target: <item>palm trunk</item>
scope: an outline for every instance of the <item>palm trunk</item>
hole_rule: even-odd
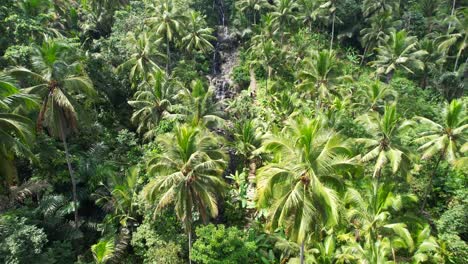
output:
[[[452,1],[451,16],[455,15],[454,14],[456,4],[456,0],[454,0]],[[450,22],[449,21],[448,30],[449,31],[450,31],[452,23]]]
[[[65,153],[66,157],[67,164],[72,184],[72,192],[74,208],[74,214],[75,228],[78,228],[78,210],[77,199],[76,184],[76,180],[74,176],[73,168],[72,168],[70,156],[67,144],[65,133],[64,122],[63,117],[63,113],[61,113],[60,124],[60,130]]]
[[[305,251],[304,253],[305,249],[304,251],[305,245],[305,239],[301,242],[300,253],[300,263],[303,264],[305,263]]]
[[[166,72],[169,76],[170,70],[170,65],[171,61],[170,56],[170,52],[169,39],[170,38],[166,37],[166,53],[167,59],[166,68]]]
[[[251,97],[255,99],[256,98],[257,90],[257,84],[256,79],[255,72],[252,66],[251,66],[249,70],[250,78],[250,84],[249,86],[251,90]]]
[[[432,190],[433,180],[436,173],[439,165],[441,161],[444,154],[442,152],[439,156],[435,166],[434,165],[433,171],[429,180],[429,182],[424,193],[423,200],[420,211],[423,211],[427,203],[427,198],[431,191]]]
[[[56,87],[51,87],[50,86],[48,95],[44,98],[38,117],[36,124],[36,131],[38,132],[42,132],[43,127],[42,124],[45,118],[45,113],[47,109],[47,105],[48,103],[49,97],[51,97],[55,88]]]
[[[189,264],[191,264],[192,263],[191,258],[191,252],[192,244],[192,240],[191,229],[188,233],[188,244],[189,250],[188,248],[189,258]]]
[[[392,79],[394,74],[394,70],[390,71],[386,76],[386,78],[385,83],[388,84],[389,84]]]
[[[332,51],[333,47],[334,36],[335,26],[335,12],[333,12],[332,19],[332,30],[331,35],[330,48],[330,52]]]
[[[364,62],[365,58],[366,57],[369,45],[369,44],[370,43],[366,44],[362,57],[360,64],[362,66]]]

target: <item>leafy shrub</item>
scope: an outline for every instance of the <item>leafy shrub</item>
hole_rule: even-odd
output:
[[[257,263],[255,258],[256,244],[252,241],[248,241],[244,232],[234,227],[227,228],[223,225],[216,226],[211,224],[206,226],[200,227],[196,230],[197,239],[193,246],[191,256],[192,260],[202,264],[226,264],[249,263]]]
[[[0,217],[0,263],[14,264],[21,263],[37,263],[37,259],[43,252],[43,248],[47,241],[47,237],[43,230],[33,225],[26,224],[26,218],[21,218],[8,216]]]

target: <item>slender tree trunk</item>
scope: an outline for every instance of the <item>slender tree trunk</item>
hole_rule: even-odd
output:
[[[191,229],[188,233],[188,241],[189,251],[188,249],[189,253],[189,264],[193,263],[192,262],[191,257],[192,239]]]
[[[257,90],[257,84],[256,79],[255,72],[252,66],[251,65],[249,70],[250,78],[250,84],[249,86],[251,90],[251,97],[255,99],[256,98]]]
[[[72,186],[72,191],[74,210],[74,214],[75,228],[78,228],[78,220],[79,220],[78,216],[78,212],[76,184],[76,180],[74,176],[73,168],[72,168],[70,156],[66,139],[64,123],[63,116],[61,116],[60,119],[60,130],[65,153],[66,157],[67,164],[71,180]],[[60,114],[63,115],[63,113]]]
[[[170,65],[171,61],[170,57],[170,53],[169,38],[166,37],[166,51],[167,59],[166,68],[166,72],[169,76],[170,70]]]
[[[367,43],[364,50],[360,64],[362,66],[364,62],[365,58],[366,57],[369,45],[369,43]]]
[[[330,47],[330,51],[332,51],[333,47],[334,36],[335,26],[335,12],[334,10],[332,17],[332,29],[331,36]]]
[[[394,70],[390,71],[386,76],[386,78],[385,83],[388,84],[389,84],[392,79],[394,74]]]
[[[456,0],[454,0],[452,1],[451,16],[455,15],[454,14],[456,4]],[[452,24],[453,23],[449,22],[448,29],[448,31],[450,31]]]
[[[300,254],[300,263],[303,264],[305,263],[305,239],[303,239],[302,243],[301,241]]]
[[[38,132],[42,132],[43,127],[42,125],[45,117],[45,113],[47,109],[47,106],[49,98],[50,97],[52,96],[54,91],[55,87],[49,87],[49,91],[47,96],[44,99],[42,104],[41,109],[38,116],[36,124],[36,131]]]
[[[444,156],[444,153],[441,153],[437,160],[437,161],[433,169],[433,172],[432,172],[427,186],[423,196],[423,201],[421,206],[420,211],[423,211],[424,210],[427,203],[427,198],[431,191],[432,190],[433,180],[443,156]]]

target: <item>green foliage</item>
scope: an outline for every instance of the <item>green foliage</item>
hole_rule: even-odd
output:
[[[256,247],[255,242],[249,241],[244,232],[234,227],[226,227],[223,225],[217,225],[217,226],[210,224],[196,229],[197,241],[193,244],[193,248],[191,256],[192,260],[205,264],[213,264],[224,263],[228,264],[243,263],[257,263],[255,256]]]
[[[0,219],[0,261],[10,264],[33,263],[44,253],[44,247],[48,240],[46,235],[43,230],[33,225],[27,223],[27,219],[8,216],[2,216]]]

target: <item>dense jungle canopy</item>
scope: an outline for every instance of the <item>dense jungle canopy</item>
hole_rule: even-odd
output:
[[[468,72],[468,1],[462,0],[0,0],[0,263],[15,264],[124,263],[193,264],[303,264],[468,263],[468,127],[466,87]]]

